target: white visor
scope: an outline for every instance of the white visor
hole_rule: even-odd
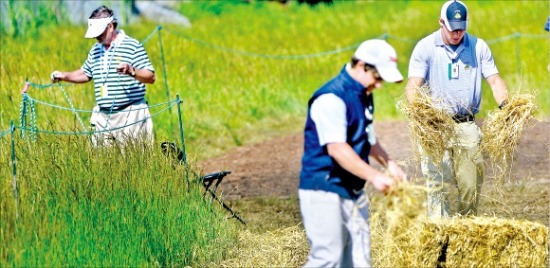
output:
[[[113,21],[113,17],[109,17],[107,18],[88,19],[88,28],[86,33],[85,34],[85,38],[95,38],[102,34],[110,23]]]

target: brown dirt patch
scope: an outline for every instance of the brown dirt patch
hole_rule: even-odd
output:
[[[302,132],[270,140],[263,143],[253,144],[236,148],[222,155],[202,162],[199,166],[203,168],[203,175],[227,169],[232,172],[225,178],[218,191],[229,204],[247,220],[251,220],[260,225],[265,224],[256,217],[269,218],[281,208],[265,205],[269,212],[257,211],[264,201],[270,198],[284,198],[285,207],[281,213],[275,214],[294,217],[288,222],[298,223],[300,219],[299,210],[297,206],[298,180],[301,164],[303,140]],[[487,216],[534,221],[550,226],[550,122],[546,120],[524,130],[516,154],[516,160],[512,168],[511,180],[498,186],[492,183],[490,165],[486,164],[486,174],[480,200],[479,216]],[[405,122],[376,122],[375,126],[379,141],[389,154],[403,165],[408,175],[418,183],[422,181],[419,169],[419,164],[415,161],[411,145],[410,134]],[[456,208],[456,187],[450,187],[451,199],[451,209]],[[246,204],[253,202],[255,206]],[[381,167],[374,162],[375,167]],[[278,218],[272,222],[278,222]]]
[[[299,173],[301,166],[301,158],[303,150],[303,133],[299,133],[270,140],[263,143],[244,146],[236,148],[220,156],[206,160],[200,163],[204,174],[225,170],[233,172],[225,178],[223,186],[225,198],[234,197],[269,196],[292,196],[296,194]],[[514,168],[513,178],[522,179],[528,177],[535,180],[549,180],[549,166],[550,122],[539,122],[533,127],[526,129],[522,136],[518,149],[519,151]],[[389,154],[403,164],[411,163],[413,156],[409,131],[406,126],[406,122],[376,122],[375,125],[379,140]],[[417,175],[417,167],[407,167],[408,172]]]

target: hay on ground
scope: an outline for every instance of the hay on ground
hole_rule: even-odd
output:
[[[233,257],[226,260],[223,263],[215,265],[219,267],[300,267],[305,263],[309,250],[309,248],[304,230],[298,226],[294,226],[271,232],[267,232],[262,234],[253,233],[247,230],[243,231],[239,236],[239,241],[238,246],[230,251],[228,255]]]
[[[400,183],[385,195],[374,193],[371,199],[373,205],[370,219],[373,266],[378,267],[546,267],[548,263],[548,227],[541,224],[527,221],[484,217],[467,217],[440,219],[431,219],[426,217],[425,208],[426,189],[410,183]],[[301,225],[275,231],[258,234],[245,230],[240,235],[238,245],[228,253],[229,258],[222,263],[213,265],[219,267],[301,267],[306,261],[309,249],[305,233]]]

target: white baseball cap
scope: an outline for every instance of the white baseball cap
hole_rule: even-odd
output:
[[[452,0],[446,2],[442,7],[440,17],[443,20],[446,27],[449,31],[460,30],[466,30],[467,26],[467,21],[468,13],[466,5],[462,1]]]
[[[362,42],[354,54],[354,57],[366,63],[374,66],[384,81],[395,83],[403,81],[403,77],[397,67],[397,55],[395,49],[388,43],[384,40],[373,39]]]
[[[102,34],[110,23],[115,19],[113,17],[109,17],[107,18],[100,18],[88,19],[88,28],[86,33],[85,34],[85,38],[95,38]]]

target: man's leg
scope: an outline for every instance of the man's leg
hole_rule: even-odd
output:
[[[426,180],[428,190],[427,211],[429,217],[437,218],[448,217],[450,213],[448,198],[448,182],[452,175],[452,160],[450,156],[450,152],[446,150],[443,156],[443,159],[437,160],[430,156],[422,152],[421,166],[422,172]]]
[[[310,246],[310,252],[308,256],[307,262],[303,267],[342,267],[341,263],[342,255],[344,251],[345,243],[348,239],[342,217],[340,202],[340,197],[336,194],[323,191],[303,190],[299,190],[299,200],[303,223]]]
[[[347,244],[342,264],[342,267],[372,267],[370,233],[369,216],[369,200],[367,195],[363,194],[356,202],[349,200],[345,200],[342,205],[344,214],[347,219],[346,224],[349,234],[350,240]]]
[[[130,106],[122,112],[124,115],[124,120],[120,122],[120,126],[126,126],[119,132],[119,136],[116,138],[121,142],[142,142],[146,144],[153,144],[154,140],[153,135],[153,124],[149,110],[147,105],[144,101],[143,103],[135,104]]]
[[[481,134],[478,126],[474,122],[460,123],[457,132],[459,143],[457,147],[453,149],[455,158],[455,169],[459,200],[458,205],[458,213],[462,215],[477,215],[477,208],[479,201],[480,192],[483,181],[484,171],[483,159],[479,148],[479,144],[481,140]]]
[[[90,119],[90,125],[94,128],[94,132],[92,136],[92,142],[94,146],[99,147],[108,146],[112,146],[115,138],[110,130],[111,122],[111,115],[100,111],[98,106],[96,105],[93,109],[92,115]]]

